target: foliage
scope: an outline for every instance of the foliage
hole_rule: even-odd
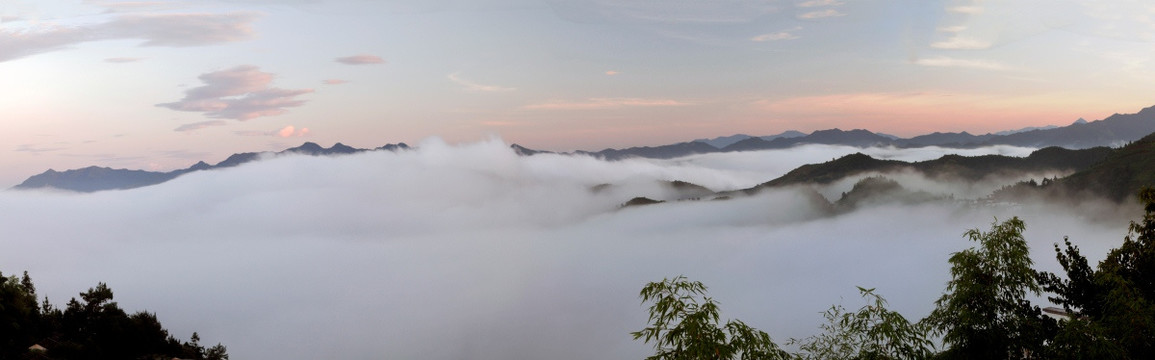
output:
[[[919,324],[913,324],[900,314],[886,308],[886,300],[872,290],[859,287],[859,291],[867,303],[855,312],[848,312],[842,305],[832,306],[822,314],[828,322],[820,326],[824,333],[801,340],[792,339],[789,344],[799,344],[800,353],[798,357],[805,360],[832,359],[927,359],[933,354],[934,348],[925,328]]]
[[[651,282],[643,288],[640,294],[643,303],[650,302],[649,313],[650,326],[632,333],[634,340],[643,339],[647,344],[652,342],[656,353],[646,359],[658,360],[741,359],[745,360],[762,359],[784,359],[790,356],[776,345],[767,333],[753,328],[738,320],[730,320],[719,326],[719,308],[714,300],[706,296],[706,287],[700,282],[690,281],[682,275],[671,279],[664,279],[660,282]]]
[[[114,302],[113,292],[104,282],[79,294],[81,299],[72,298],[63,309],[53,306],[46,297],[42,304],[37,301],[34,285],[26,271],[21,279],[0,275],[0,359],[34,358],[39,359],[136,359],[175,358],[206,360],[228,360],[226,348],[219,344],[206,350],[198,344],[199,338],[194,332],[194,341],[182,343],[170,335],[153,313],[141,312],[129,315]],[[29,348],[37,344],[47,349],[43,352],[34,352]]]
[[[1056,330],[1052,321],[1042,315],[1039,307],[1034,307],[1025,299],[1028,292],[1039,296],[1041,289],[1035,275],[1026,242],[1022,235],[1025,225],[1019,218],[1015,217],[1000,224],[996,221],[989,232],[982,232],[976,229],[968,230],[965,235],[980,245],[954,254],[950,259],[952,279],[948,282],[946,292],[936,303],[936,307],[924,321],[951,347],[943,354],[947,357],[1001,359],[1027,357],[1042,351],[1045,339]]]
[[[1055,294],[1050,300],[1061,305],[1075,316],[1065,327],[1079,326],[1087,329],[1082,332],[1056,340],[1056,347],[1093,350],[1098,354],[1097,358],[1146,358],[1155,353],[1155,189],[1146,188],[1139,192],[1139,200],[1145,204],[1146,213],[1140,222],[1131,222],[1129,232],[1121,246],[1110,251],[1105,259],[1093,270],[1078,248],[1065,239],[1065,250],[1055,245],[1056,256],[1065,273],[1066,280],[1049,273],[1041,273],[1042,283],[1047,291]]]

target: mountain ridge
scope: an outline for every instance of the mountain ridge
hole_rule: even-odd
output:
[[[199,161],[190,167],[166,172],[157,172],[144,170],[116,169],[105,167],[91,166],[83,168],[60,171],[50,169],[40,174],[34,175],[11,189],[27,189],[50,188],[82,192],[91,192],[107,190],[124,190],[162,183],[191,172],[233,167],[260,159],[264,155],[276,156],[294,154],[313,156],[327,156],[352,154],[371,150],[350,147],[339,142],[327,149],[313,142],[306,142],[302,145],[277,152],[255,152],[235,153],[214,165]],[[386,145],[372,150],[396,151],[410,148],[405,143]]]

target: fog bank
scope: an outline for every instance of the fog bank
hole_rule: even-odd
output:
[[[971,245],[961,236],[967,228],[987,229],[995,218],[1023,217],[1038,269],[1057,270],[1050,246],[1068,234],[1094,262],[1123,239],[1126,218],[1116,223],[1089,223],[1079,210],[1026,205],[974,207],[951,203],[876,206],[832,218],[815,218],[803,195],[787,189],[726,201],[677,202],[621,209],[617,206],[634,196],[663,197],[668,190],[656,181],[682,180],[720,190],[748,187],[781,175],[796,166],[859,152],[909,161],[938,158],[934,149],[867,149],[813,146],[777,151],[703,155],[671,160],[604,161],[559,155],[517,156],[499,140],[451,146],[432,138],[415,151],[366,153],[339,157],[284,156],[234,168],[193,173],[161,185],[131,190],[79,194],[0,192],[0,226],[8,230],[0,240],[0,269],[8,273],[29,270],[40,292],[58,306],[100,281],[108,283],[123,309],[154,311],[173,334],[186,339],[196,330],[205,344],[225,343],[234,358],[367,358],[480,359],[547,358],[552,359],[643,358],[651,349],[627,334],[645,326],[646,314],[636,295],[646,282],[682,274],[705,283],[728,316],[769,332],[779,342],[816,333],[821,311],[835,303],[858,307],[857,286],[874,287],[909,319],[926,315],[948,280],[948,254]],[[989,148],[969,150],[979,154],[1010,152],[1026,156],[1028,149]],[[591,192],[592,186],[616,184],[607,191]]]

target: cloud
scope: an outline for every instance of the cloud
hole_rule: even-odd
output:
[[[947,57],[937,57],[933,58],[923,58],[914,61],[914,64],[923,66],[940,67],[955,67],[976,69],[989,70],[1009,70],[1007,66],[998,62],[983,60],[978,60],[958,59]]]
[[[177,47],[200,46],[247,40],[254,34],[250,24],[257,19],[257,15],[249,13],[230,13],[226,14],[170,14],[120,15],[107,22],[96,24],[71,27],[56,26],[39,31],[22,31],[7,29],[0,29],[0,62],[17,59],[37,54],[59,50],[83,43],[104,40],[143,40],[140,46],[162,46]]]
[[[145,58],[129,57],[115,57],[111,58],[107,58],[103,60],[106,62],[113,63],[125,63],[136,62],[144,59]]]
[[[176,5],[172,2],[158,1],[95,1],[85,0],[85,3],[105,8],[107,12],[111,13],[124,12],[131,12],[143,10],[152,10],[169,7]]]
[[[620,74],[620,72],[619,71],[609,70],[610,71],[605,71],[605,75],[607,75],[611,76]]]
[[[950,49],[967,50],[986,49],[992,46],[991,42],[975,38],[958,35],[956,35],[945,41],[933,42],[930,47],[941,49]]]
[[[307,128],[302,128],[298,129],[291,125],[288,125],[278,130],[272,131],[234,131],[235,134],[243,136],[272,136],[285,138],[292,137],[302,137],[306,135],[311,131]]]
[[[564,19],[584,23],[668,24],[722,24],[745,23],[779,12],[780,8],[772,2],[755,0],[731,0],[715,1],[681,0],[654,1],[646,0],[622,0],[612,1],[590,0],[552,0],[547,2],[553,9],[555,14]]]
[[[49,152],[53,152],[65,149],[64,147],[51,147],[41,146],[37,144],[22,144],[12,151],[19,152],[24,152],[28,153],[37,154]]]
[[[846,4],[842,1],[834,0],[809,0],[797,4],[796,6],[803,8],[813,7],[832,6],[839,6]]]
[[[302,106],[306,102],[295,98],[301,95],[311,93],[313,89],[304,89],[294,90],[269,87],[275,74],[263,72],[251,65],[243,65],[229,69],[204,74],[198,77],[205,85],[187,90],[184,98],[177,102],[157,104],[157,106],[179,111],[202,112],[208,117],[225,119],[248,120],[259,117],[280,115],[288,111],[284,108]]]
[[[179,132],[189,132],[198,130],[209,127],[222,126],[226,125],[225,121],[219,120],[213,120],[209,121],[205,121],[193,123],[185,124],[178,127],[173,130]]]
[[[468,80],[460,78],[457,73],[447,75],[447,78],[457,84],[464,86],[467,91],[476,92],[508,92],[516,90],[516,88],[477,84]]]
[[[350,65],[361,65],[378,64],[385,63],[385,60],[375,55],[371,55],[361,54],[362,55],[357,55],[345,57],[339,57],[334,60],[340,63]]]
[[[835,9],[828,9],[824,10],[808,12],[798,15],[798,19],[816,19],[832,17],[836,17],[845,16],[845,14]]]
[[[628,333],[646,327],[646,310],[636,295],[646,282],[682,274],[705,283],[726,314],[767,332],[778,342],[817,334],[822,311],[844,298],[857,299],[856,286],[877,288],[904,317],[915,320],[927,315],[949,278],[949,254],[973,245],[961,235],[968,228],[986,228],[994,217],[1022,216],[1036,269],[1057,270],[1050,245],[1068,235],[1093,260],[1121,242],[1127,224],[1105,225],[1086,221],[1087,208],[970,206],[952,203],[910,206],[883,205],[833,218],[810,218],[805,197],[789,189],[731,201],[678,202],[620,210],[617,205],[637,195],[660,197],[669,192],[654,181],[678,179],[715,187],[773,178],[792,161],[825,161],[843,152],[830,148],[723,154],[706,159],[600,161],[589,157],[552,155],[520,157],[500,141],[452,145],[429,139],[413,151],[368,153],[336,157],[283,156],[232,168],[192,173],[154,187],[89,194],[0,191],[0,227],[8,230],[0,260],[6,274],[28,270],[39,292],[58,306],[100,281],[109,284],[125,311],[154,311],[172,334],[186,339],[195,330],[204,344],[224,343],[234,358],[317,359],[383,358],[418,359],[639,359],[653,353],[651,346],[632,340]],[[599,193],[589,189],[604,182],[616,185]]]
[[[338,85],[347,83],[350,81],[339,79],[327,79],[322,81],[323,84],[330,85]]]
[[[984,9],[980,6],[957,6],[955,7],[951,7],[947,9],[948,11],[961,14],[975,15],[983,13]]]
[[[958,33],[963,31],[967,29],[967,26],[958,25],[956,26],[945,26],[936,28],[936,31],[940,32],[949,33]]]
[[[796,34],[792,33],[801,29],[801,27],[795,27],[795,28],[788,30],[778,32],[759,35],[751,38],[751,41],[760,42],[774,41],[787,40],[792,40],[800,38]]]
[[[585,101],[577,102],[552,102],[530,105],[523,107],[524,109],[537,110],[588,110],[607,109],[627,107],[657,107],[680,106],[690,105],[690,103],[682,102],[676,100],[664,99],[628,98],[592,98]]]

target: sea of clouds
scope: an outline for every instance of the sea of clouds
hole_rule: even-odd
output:
[[[58,306],[100,281],[108,283],[123,309],[153,311],[173,334],[184,340],[196,330],[206,344],[224,343],[234,358],[611,359],[643,358],[652,350],[628,334],[645,327],[647,314],[636,295],[645,283],[682,274],[705,283],[727,316],[769,332],[778,343],[815,334],[823,310],[836,303],[855,309],[862,304],[855,286],[873,287],[910,320],[926,316],[949,278],[949,254],[972,245],[962,235],[968,228],[988,229],[996,218],[1023,217],[1037,269],[1058,270],[1050,245],[1069,235],[1094,262],[1122,241],[1127,219],[1091,221],[1087,213],[1108,208],[1019,205],[981,206],[948,202],[917,205],[877,205],[832,218],[816,217],[805,196],[791,188],[725,201],[685,201],[622,209],[618,206],[636,195],[660,199],[677,197],[658,181],[683,180],[720,191],[746,188],[773,179],[800,165],[826,161],[858,151],[880,158],[914,161],[933,159],[945,154],[1026,156],[1033,148],[998,147],[964,150],[933,148],[910,149],[807,146],[785,150],[700,155],[670,160],[603,161],[583,156],[549,155],[519,157],[498,139],[454,146],[431,138],[412,151],[364,153],[337,157],[281,156],[233,168],[192,173],[163,184],[138,189],[81,194],[40,191],[0,191],[0,270],[8,274],[29,270],[41,294]],[[906,187],[978,197],[999,185],[948,184],[903,173]],[[827,197],[850,188],[852,180],[820,189]],[[614,184],[603,192],[590,190],[599,184]]]

